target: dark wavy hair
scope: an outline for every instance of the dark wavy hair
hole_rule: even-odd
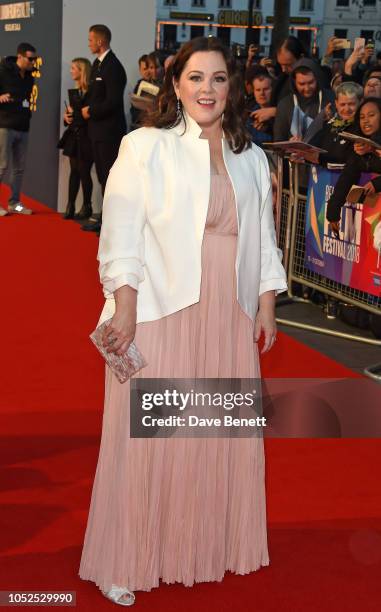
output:
[[[380,126],[377,132],[372,135],[370,139],[377,142],[381,144],[381,99],[377,97],[368,97],[364,98],[357,109],[355,116],[355,131],[360,135],[364,136],[360,126],[360,116],[361,110],[365,104],[369,103],[373,103],[378,109],[380,114]]]
[[[173,78],[177,83],[190,57],[197,52],[212,51],[220,53],[223,57],[226,63],[229,81],[229,90],[222,125],[226,138],[232,151],[237,154],[251,147],[251,140],[245,126],[245,105],[243,81],[242,76],[229,49],[223,45],[217,37],[196,37],[184,44],[172,62],[166,73],[163,86],[157,97],[153,110],[144,116],[143,125],[147,127],[167,128],[174,127],[182,121],[186,122],[182,106],[180,116],[177,112],[177,99],[173,84]]]

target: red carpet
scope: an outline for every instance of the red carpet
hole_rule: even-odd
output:
[[[68,590],[77,591],[77,610],[114,609],[94,586],[76,578],[97,456],[102,415],[103,365],[87,337],[97,321],[103,300],[98,280],[96,256],[97,238],[81,231],[75,223],[63,221],[58,214],[26,198],[37,213],[31,217],[11,216],[0,219],[0,254],[2,265],[1,323],[2,329],[0,416],[1,431],[0,498],[0,590]],[[381,532],[381,444],[379,440],[273,440],[266,440],[270,567],[247,576],[237,576],[227,573],[222,583],[202,583],[191,589],[178,585],[163,585],[149,593],[138,593],[135,608],[139,610],[246,610],[294,612],[301,611],[372,611],[380,608]],[[280,332],[277,345],[262,361],[263,375],[277,377],[352,377],[354,373]]]

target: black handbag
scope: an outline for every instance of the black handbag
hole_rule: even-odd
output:
[[[70,157],[78,157],[79,145],[78,139],[79,137],[79,129],[71,126],[66,129],[58,143],[58,148],[62,149],[64,155]]]
[[[64,149],[67,143],[70,136],[69,132],[69,128],[67,128],[63,133],[61,137],[58,142],[57,147],[59,149]]]

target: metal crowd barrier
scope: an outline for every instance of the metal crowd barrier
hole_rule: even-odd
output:
[[[288,296],[293,301],[304,301],[293,294],[292,283],[296,282],[319,291],[340,301],[354,305],[376,315],[381,315],[381,298],[339,283],[310,270],[304,265],[305,251],[305,224],[306,196],[299,194],[298,164],[289,160],[289,189],[281,189],[283,173],[279,166],[283,166],[281,155],[279,156],[278,171],[278,189],[276,207],[276,225],[278,244],[283,253],[283,262],[288,278]],[[357,341],[381,347],[381,340],[369,338],[359,334],[350,334],[327,328],[315,326],[292,320],[277,318],[277,322],[284,325]],[[379,370],[379,365],[373,367]],[[375,375],[378,380],[380,377]]]

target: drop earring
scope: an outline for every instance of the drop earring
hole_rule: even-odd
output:
[[[177,112],[176,121],[180,121],[182,117],[182,106],[180,98],[177,98]]]

